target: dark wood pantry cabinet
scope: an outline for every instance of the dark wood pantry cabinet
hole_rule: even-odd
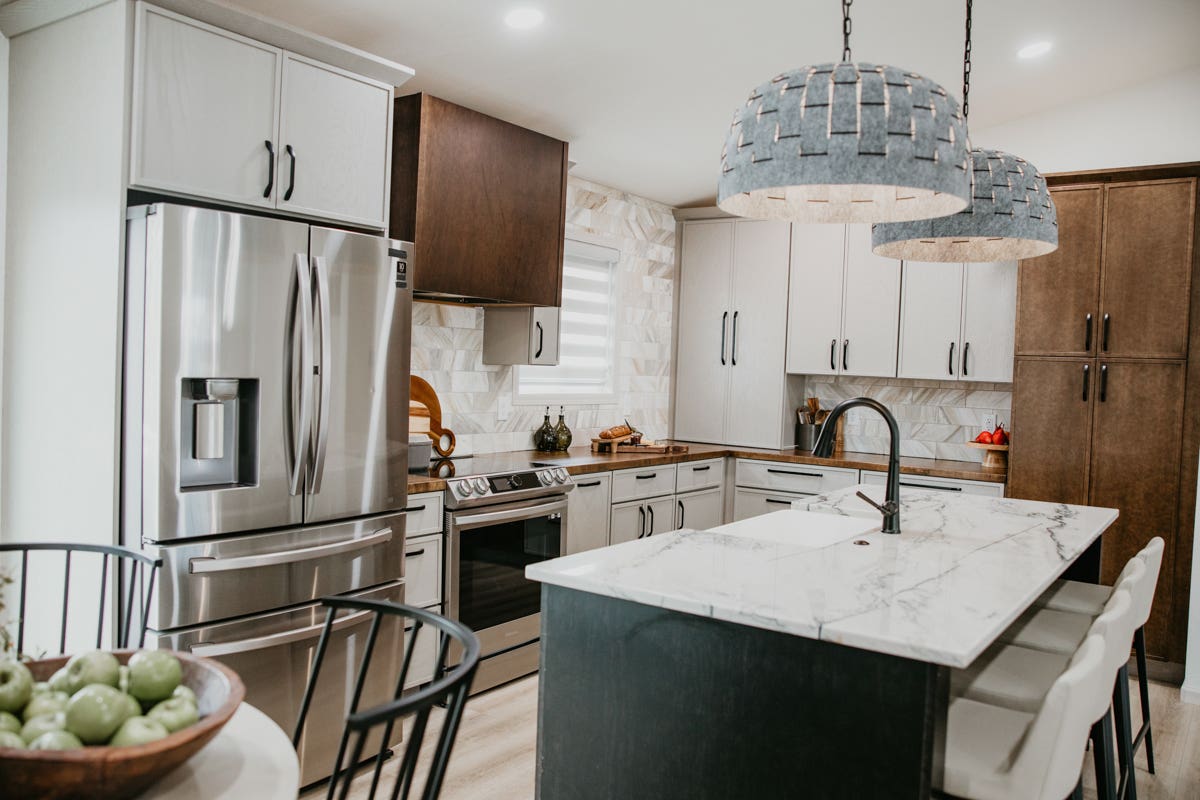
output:
[[[395,99],[389,235],[416,243],[413,275],[416,299],[479,304],[502,303],[548,306],[560,306],[564,240],[568,145],[564,142],[425,94],[416,94]]]
[[[1054,254],[1020,263],[1008,495],[1012,497],[1118,508],[1121,517],[1104,535],[1098,563],[1100,580],[1111,584],[1129,559],[1156,535],[1167,543],[1153,613],[1145,631],[1150,656],[1181,664],[1184,658],[1195,500],[1197,452],[1200,448],[1200,272],[1195,245],[1198,164],[1049,177],[1058,214],[1061,247]]]

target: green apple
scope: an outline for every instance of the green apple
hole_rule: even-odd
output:
[[[35,694],[26,705],[21,717],[27,722],[35,717],[65,711],[71,697],[64,692],[52,691],[45,694]]]
[[[102,684],[114,687],[118,685],[120,665],[115,656],[108,652],[96,650],[77,654],[69,659],[66,665],[70,689],[68,693],[73,694],[86,686],[94,684]]]
[[[19,712],[29,700],[32,694],[33,686],[33,681],[31,673],[25,665],[13,658],[6,658],[0,661],[0,711],[15,713]]]
[[[66,715],[60,712],[57,713],[34,718],[25,723],[21,730],[20,734],[23,740],[30,743],[45,733],[53,731],[66,730]]]
[[[194,724],[198,721],[198,712],[195,704],[185,697],[172,697],[160,702],[152,708],[146,716],[161,723],[170,732],[175,732]]]
[[[70,679],[65,665],[54,673],[47,682],[51,690],[66,692],[68,695],[72,693],[71,688]]]
[[[84,744],[73,734],[64,730],[52,731],[43,734],[29,744],[29,750],[64,750],[81,748]]]
[[[125,664],[119,665],[119,674],[117,686],[122,692],[128,693],[129,689],[129,667]]]
[[[144,703],[167,699],[180,684],[182,676],[182,669],[179,660],[169,652],[157,650],[145,650],[135,653],[129,660],[129,693]]]
[[[53,690],[47,681],[39,681],[34,683],[32,691],[32,695],[35,696],[48,693]]]
[[[68,730],[77,736],[86,744],[102,744],[109,739],[125,719],[129,708],[123,694],[117,689],[105,684],[92,684],[81,689],[71,697],[66,710],[66,725]]]
[[[16,716],[8,712],[0,712],[0,731],[19,733],[22,723]]]
[[[142,710],[140,705],[136,699],[127,694],[122,694],[122,701],[125,706],[123,713],[123,720],[142,715]]]
[[[189,700],[198,707],[198,702],[194,691],[185,685],[181,684],[174,691],[172,697],[183,697]]]
[[[16,733],[6,730],[0,732],[0,749],[5,748],[23,749],[26,748],[26,742]]]
[[[138,716],[126,720],[117,731],[108,744],[115,747],[131,746],[144,744],[164,738],[168,735],[168,730],[159,722],[151,718]]]

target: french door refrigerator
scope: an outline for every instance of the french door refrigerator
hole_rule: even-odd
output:
[[[247,698],[291,734],[324,616],[315,599],[334,593],[402,601],[407,467],[412,244],[297,222],[161,203],[130,208],[127,219],[126,320],[122,487],[122,541],[162,557],[148,643],[220,659],[239,673],[246,685]],[[300,750],[303,784],[330,774],[355,672],[369,628],[366,613],[338,619]],[[404,635],[398,624],[384,625],[376,645],[364,706],[390,698]]]

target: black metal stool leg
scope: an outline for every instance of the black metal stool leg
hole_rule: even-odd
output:
[[[1091,738],[1096,781],[1097,797],[1101,800],[1116,800],[1116,781],[1113,773],[1112,756],[1113,748],[1112,715],[1111,710],[1092,726]],[[1081,792],[1082,782],[1078,788]]]
[[[1132,746],[1128,683],[1128,668],[1126,664],[1119,670],[1113,696],[1113,709],[1116,725],[1116,741],[1119,769],[1118,796],[1119,800],[1136,800],[1136,781]]]
[[[1135,753],[1143,738],[1145,739],[1148,770],[1151,774],[1155,774],[1154,754],[1152,740],[1151,717],[1146,658],[1144,627],[1139,627],[1136,631],[1134,637],[1134,645],[1136,654],[1142,722],[1141,726],[1133,741],[1133,749]]]

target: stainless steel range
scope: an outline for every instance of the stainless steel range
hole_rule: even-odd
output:
[[[568,533],[567,493],[574,488],[574,480],[561,466],[449,479],[445,497],[447,542],[445,580],[448,616],[463,622],[478,634],[484,653],[471,691],[478,692],[536,671],[539,664],[540,584],[525,578],[526,565],[558,557],[565,552]]]

